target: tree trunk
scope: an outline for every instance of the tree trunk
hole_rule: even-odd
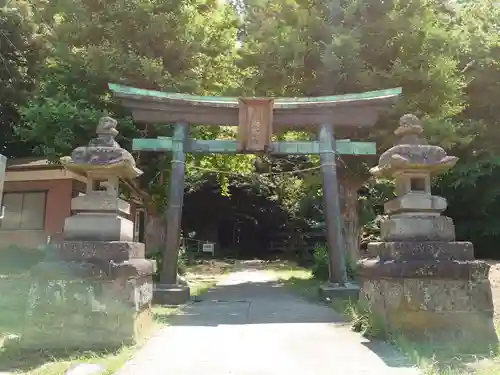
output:
[[[148,213],[146,217],[145,236],[146,253],[149,254],[157,252],[162,250],[165,241],[166,229],[166,225],[162,216],[158,216]]]
[[[344,240],[346,244],[346,260],[350,266],[354,266],[360,257],[360,239],[361,231],[359,217],[359,212],[358,191],[362,186],[364,181],[361,177],[346,173],[341,173],[339,184],[340,185],[341,205],[341,209],[343,228]]]
[[[346,245],[346,259],[349,265],[354,265],[360,257],[359,246],[360,248],[360,232],[358,208],[358,187],[348,183],[342,184],[343,196],[343,228],[344,238]]]

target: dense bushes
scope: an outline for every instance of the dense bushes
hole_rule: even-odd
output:
[[[187,266],[191,264],[193,260],[193,257],[190,252],[185,249],[181,247],[178,258],[177,267],[177,271],[179,275],[185,275]],[[161,271],[162,267],[162,251],[156,249],[148,253],[147,258],[156,261],[156,271],[153,277],[153,281],[159,281],[159,275]]]
[[[328,247],[324,244],[318,244],[315,248],[313,255],[314,262],[311,268],[314,277],[319,280],[328,280],[329,275],[328,256]],[[354,279],[355,273],[355,265],[350,262],[346,260],[346,265],[347,275],[349,279]]]
[[[312,267],[312,272],[314,277],[320,280],[327,280],[329,275],[328,256],[328,248],[324,245],[317,245],[314,251],[313,256],[314,261]]]

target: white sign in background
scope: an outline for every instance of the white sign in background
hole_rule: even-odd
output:
[[[214,243],[204,243],[202,247],[202,252],[212,253],[210,254],[214,255]]]

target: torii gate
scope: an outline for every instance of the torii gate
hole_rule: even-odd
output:
[[[356,128],[373,126],[382,111],[388,110],[401,93],[401,88],[334,96],[299,98],[245,98],[202,96],[162,92],[109,84],[109,88],[125,107],[130,109],[135,121],[146,123],[175,123],[173,137],[159,137],[155,139],[133,139],[133,151],[152,151],[161,152],[172,151],[172,167],[167,215],[167,229],[162,270],[160,278],[161,284],[175,286],[177,279],[177,263],[180,240],[180,230],[183,200],[186,152],[211,153],[253,153],[290,154],[319,154],[323,179],[324,208],[329,252],[329,282],[340,287],[346,286],[347,278],[345,264],[345,243],[343,239],[335,154],[348,155],[376,155],[376,145],[372,142],[353,142],[348,139],[335,140],[335,131],[340,130],[344,135]],[[238,140],[202,140],[188,139],[189,125],[207,125],[238,126]],[[300,129],[318,132],[318,141],[272,142],[271,137],[275,131],[286,128]]]

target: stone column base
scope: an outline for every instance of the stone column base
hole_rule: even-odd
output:
[[[170,305],[174,306],[186,304],[190,299],[190,290],[189,286],[185,285],[175,284],[155,284],[153,294],[153,304],[166,305]]]
[[[360,298],[361,302],[366,305],[383,326],[388,333],[402,336],[413,341],[431,343],[444,343],[448,346],[452,346],[454,350],[470,353],[488,353],[492,347],[499,345],[493,322],[493,308],[489,281],[485,279],[479,280],[448,280],[429,278],[425,279],[407,278],[388,278],[375,280],[362,280]]]
[[[144,245],[125,242],[81,241],[79,242],[64,242],[49,250],[46,259],[31,269],[32,282],[27,303],[25,322],[20,345],[26,347],[60,349],[106,349],[118,347],[124,344],[133,344],[152,323],[152,316],[150,308],[153,291],[152,277],[153,267],[151,262],[141,257]]]
[[[124,311],[120,314],[109,315],[98,312],[87,314],[83,316],[59,316],[60,321],[56,322],[49,318],[44,321],[40,318],[28,319],[16,347],[27,349],[40,349],[38,348],[61,350],[86,350],[105,349],[110,350],[119,348],[124,345],[132,345],[136,343],[138,338],[143,337],[153,326],[152,311],[148,307],[139,312],[131,311]]]
[[[405,337],[414,341],[439,342],[445,342],[450,346],[454,347],[459,346],[467,353],[475,353],[478,349],[480,352],[489,351],[491,347],[498,345],[498,340],[495,333],[495,329],[491,315],[483,312],[473,311],[405,311],[401,309],[396,311],[387,311],[387,319],[390,323],[391,331],[402,333]]]
[[[358,285],[350,283],[343,286],[339,286],[338,284],[328,283],[324,283],[319,288],[319,295],[322,300],[328,300],[337,299],[350,300],[355,303],[358,299],[360,288]]]

